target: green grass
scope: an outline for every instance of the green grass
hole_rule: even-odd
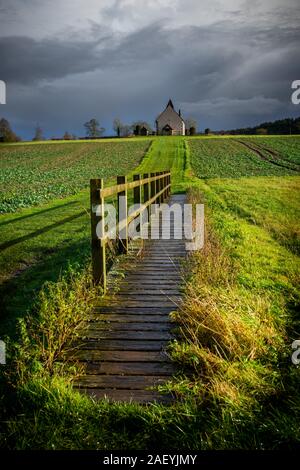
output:
[[[204,249],[192,255],[187,266],[186,290],[185,304],[174,317],[181,326],[185,341],[173,344],[173,357],[186,367],[191,366],[194,371],[193,378],[178,380],[177,384],[170,386],[185,398],[189,395],[199,401],[200,408],[207,403],[211,428],[207,445],[213,448],[244,448],[261,449],[299,446],[300,440],[298,421],[300,410],[299,394],[295,391],[300,387],[299,369],[291,364],[291,343],[300,336],[300,323],[296,313],[299,308],[300,295],[299,282],[300,263],[291,243],[295,232],[289,233],[289,227],[294,227],[299,217],[298,190],[300,178],[271,178],[213,179],[193,183],[192,200],[204,202],[206,209],[206,240]]]
[[[216,138],[202,139],[198,138],[189,140],[189,144],[191,151],[191,164],[194,172],[200,178],[213,178],[217,177],[228,178],[237,178],[245,176],[270,176],[295,175],[297,172],[285,167],[280,166],[263,159],[253,151],[239,143],[236,138]],[[300,151],[300,138],[295,138],[293,145]],[[263,142],[261,139],[252,138],[254,143]],[[273,139],[269,138],[267,142],[270,146]],[[283,144],[288,150],[287,144]],[[247,139],[238,139],[243,140],[247,142]]]
[[[17,334],[18,341],[8,347],[13,365],[9,370],[9,382],[2,386],[2,420],[4,427],[0,442],[4,448],[33,449],[222,449],[246,449],[293,448],[299,446],[299,371],[290,361],[292,339],[299,339],[300,329],[295,310],[299,303],[298,275],[299,269],[297,223],[298,219],[299,178],[274,174],[273,164],[260,161],[232,138],[190,138],[188,147],[183,138],[156,138],[142,163],[127,174],[146,173],[171,168],[173,191],[183,191],[192,186],[191,198],[196,201],[204,198],[208,231],[204,250],[190,257],[186,266],[185,302],[177,317],[185,338],[172,346],[172,355],[181,367],[181,372],[174,383],[166,387],[183,399],[170,407],[154,405],[145,407],[131,404],[113,404],[103,401],[96,403],[72,390],[71,382],[76,371],[61,366],[61,360],[64,356],[62,333],[70,339],[90,306],[93,295],[87,268],[89,264],[89,236],[88,191],[1,217],[3,242],[7,244],[2,256],[6,320],[1,322],[2,333]],[[16,319],[28,318],[29,307],[32,315],[27,325],[22,321],[16,330]],[[191,173],[190,162],[197,175],[206,174],[205,180],[199,180]],[[46,280],[52,281],[37,296]],[[260,176],[269,170],[268,177]],[[199,154],[200,143],[204,151]]]
[[[159,137],[154,140],[150,149],[142,163],[135,171],[142,174],[156,171],[171,170],[172,193],[185,191],[186,183],[188,180],[189,157],[188,153],[189,151],[183,138],[179,137]]]

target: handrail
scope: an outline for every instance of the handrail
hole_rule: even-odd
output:
[[[127,182],[127,176],[118,176],[116,185],[104,188],[104,179],[90,179],[90,186],[91,219],[92,249],[93,279],[95,284],[99,284],[105,292],[106,286],[106,273],[107,269],[106,256],[106,244],[112,233],[105,233],[104,220],[104,208],[105,198],[117,194],[118,211],[121,207],[127,216],[116,224],[117,237],[117,254],[127,253],[129,240],[128,233],[128,227],[130,223],[149,207],[153,203],[162,203],[165,199],[169,197],[171,188],[171,174],[168,169],[167,171],[152,173],[145,173],[141,179],[141,175],[133,175],[133,181]],[[129,190],[133,190],[133,203],[139,205],[137,209],[129,215],[127,206]],[[97,228],[100,223],[101,229],[102,237],[98,239],[97,232]],[[100,208],[100,211],[96,211],[95,208]]]

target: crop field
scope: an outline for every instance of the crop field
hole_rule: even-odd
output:
[[[193,139],[189,140],[189,144],[191,151],[191,161],[192,167],[196,175],[200,178],[211,178],[218,177],[229,178],[231,177],[235,178],[249,176],[270,176],[293,175],[299,174],[300,168],[296,163],[295,156],[300,154],[300,138],[295,137],[291,143],[289,138],[275,138],[274,151],[276,155],[266,152],[261,146],[273,148],[273,138],[269,138],[265,140],[255,137],[251,139],[245,138],[225,138]]]
[[[0,166],[1,170],[0,183],[0,213],[13,212],[21,208],[37,205],[55,198],[60,198],[68,196],[88,187],[90,178],[109,178],[118,174],[125,174],[138,165],[149,147],[150,140],[128,142],[70,143],[63,144],[57,143],[29,145],[9,145],[0,147]]]
[[[273,136],[271,137],[249,137],[241,139],[247,141],[252,144],[254,143],[258,147],[268,151],[269,150],[274,157],[285,162],[293,163],[295,167],[300,165],[300,138],[296,136],[278,137]]]

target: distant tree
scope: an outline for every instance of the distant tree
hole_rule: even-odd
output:
[[[123,126],[124,126],[119,118],[115,118],[113,121],[113,128],[117,135],[117,137],[120,137],[121,135]]]
[[[127,137],[132,134],[132,126],[128,125],[123,125],[121,131],[121,136],[123,137]]]
[[[16,142],[21,140],[13,131],[11,128],[9,121],[4,118],[3,118],[1,119],[0,120],[0,142]]]
[[[256,134],[260,135],[264,135],[268,134],[268,130],[265,128],[261,127],[256,129]]]
[[[87,136],[92,138],[96,138],[101,136],[105,130],[104,128],[100,127],[100,125],[98,121],[94,118],[84,124],[84,126],[86,129],[86,134]]]
[[[210,128],[206,128],[204,132],[205,132],[205,135],[209,135],[211,132]]]
[[[192,136],[196,134],[196,128],[193,126],[192,125],[189,129],[189,135],[190,135]]]
[[[151,126],[148,122],[144,121],[134,121],[136,122],[132,123],[131,128],[133,131],[135,135],[140,135],[142,127],[143,128],[144,128],[148,130],[148,131],[150,135],[153,131]],[[137,132],[139,133],[136,133]]]
[[[134,134],[137,136],[141,135],[141,126],[138,124],[137,124],[134,129]]]
[[[185,126],[188,134],[189,133],[190,135],[190,129],[193,128],[195,129],[195,132],[193,133],[196,133],[197,125],[197,121],[192,117],[187,117],[189,118],[185,119]]]
[[[295,132],[295,133],[299,134],[300,132],[300,118],[296,119],[294,124]]]
[[[32,140],[35,141],[40,141],[44,140],[43,131],[42,129],[38,124],[35,129],[35,133],[34,136]]]
[[[66,140],[72,140],[73,136],[68,132],[66,131],[63,136],[63,139]]]

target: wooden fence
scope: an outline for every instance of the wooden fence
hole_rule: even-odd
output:
[[[170,171],[164,171],[155,173],[139,174],[133,175],[133,181],[128,182],[126,176],[118,176],[116,185],[105,188],[103,179],[91,179],[90,184],[91,218],[92,250],[93,278],[95,284],[100,284],[104,291],[106,288],[106,275],[107,271],[106,248],[108,236],[105,232],[105,223],[104,210],[105,198],[111,197],[117,195],[117,214],[124,213],[126,218],[119,220],[116,227],[117,243],[117,254],[127,253],[128,249],[128,228],[129,224],[146,210],[149,212],[150,204],[160,204],[170,195],[171,181],[171,176]],[[128,191],[133,190],[133,203],[138,206],[129,216],[128,211]],[[103,235],[99,238],[97,234],[97,227]]]

